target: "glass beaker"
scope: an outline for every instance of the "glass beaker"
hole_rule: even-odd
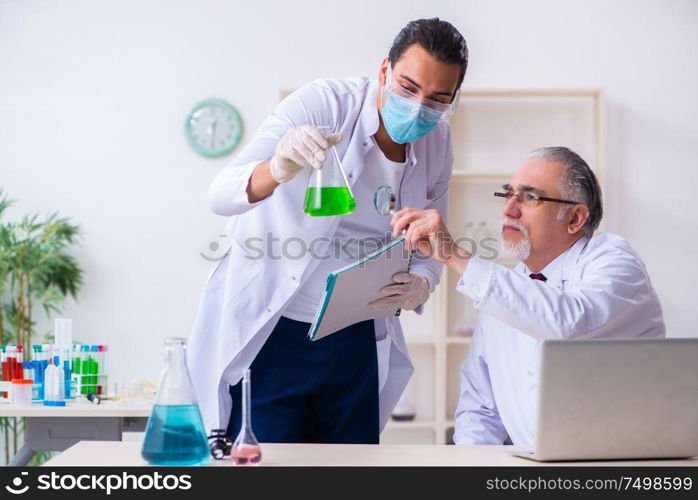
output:
[[[304,212],[311,216],[327,216],[342,215],[352,213],[356,207],[356,203],[344,172],[337,151],[333,145],[326,152],[326,159],[320,169],[313,169],[310,176],[304,202]],[[328,131],[330,127],[316,127],[323,132]]]
[[[185,361],[185,351],[186,339],[171,337],[165,340],[165,363],[156,400],[147,424],[141,455],[149,464],[162,465],[197,465],[207,460],[209,452],[208,443],[203,423]]]
[[[250,369],[247,369],[244,374],[242,385],[242,419],[240,431],[235,441],[230,454],[233,464],[238,465],[258,465],[261,461],[261,449],[251,427]]]

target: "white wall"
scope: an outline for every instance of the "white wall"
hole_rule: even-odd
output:
[[[241,110],[246,127],[245,142],[277,100],[279,88],[293,88],[320,76],[374,75],[394,36],[409,19],[436,15],[452,22],[467,38],[471,53],[466,88],[525,88],[596,87],[604,89],[607,101],[607,229],[627,237],[645,260],[663,304],[670,336],[695,336],[698,313],[692,291],[698,279],[696,223],[689,208],[695,205],[698,147],[698,1],[452,1],[408,2],[404,0],[336,2],[298,0],[293,2],[176,1],[0,0],[0,186],[18,202],[10,215],[58,210],[83,227],[83,241],[76,253],[86,271],[85,286],[77,303],[70,302],[65,313],[73,317],[76,340],[110,343],[112,378],[122,380],[141,375],[158,381],[163,337],[188,334],[209,264],[200,255],[217,236],[225,220],[207,212],[207,184],[228,159],[212,160],[197,156],[185,144],[182,131],[183,118],[196,101],[211,96],[227,99]]]

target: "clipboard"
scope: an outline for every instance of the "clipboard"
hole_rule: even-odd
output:
[[[328,275],[326,289],[323,301],[314,319],[307,337],[313,341],[318,340],[353,324],[366,320],[399,315],[401,310],[389,311],[374,311],[367,306],[371,301],[384,297],[380,292],[381,288],[392,282],[392,276],[399,272],[409,272],[413,253],[407,249],[404,237],[400,236],[364,258],[350,265],[332,272]]]

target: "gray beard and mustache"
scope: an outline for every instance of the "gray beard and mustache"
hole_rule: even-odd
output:
[[[531,245],[527,229],[516,220],[505,217],[502,221],[501,226],[508,225],[516,228],[520,230],[522,234],[522,238],[517,242],[508,242],[503,235],[500,244],[500,252],[502,257],[509,259],[524,261],[529,257],[531,250]]]

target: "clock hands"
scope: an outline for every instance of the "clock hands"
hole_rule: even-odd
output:
[[[215,117],[209,129],[209,133],[211,137],[211,149],[214,149],[215,145],[215,133],[218,119],[216,118]]]
[[[235,109],[224,101],[213,99],[199,102],[188,116],[185,127],[185,134],[190,146],[197,152],[205,156],[218,157],[230,152],[239,141],[240,137],[241,123],[239,115]]]

